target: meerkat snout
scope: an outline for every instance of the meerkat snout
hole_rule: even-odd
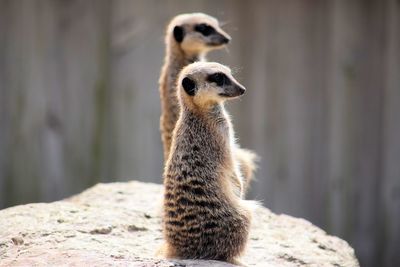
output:
[[[240,96],[244,94],[246,90],[245,88],[237,86],[233,87],[230,87],[226,89],[224,93],[219,93],[220,96],[227,97],[236,97]]]

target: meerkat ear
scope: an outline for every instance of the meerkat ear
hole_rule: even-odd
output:
[[[182,28],[184,27],[179,26],[175,26],[173,30],[173,34],[175,39],[178,43],[181,43],[183,40],[185,33],[184,29]]]
[[[187,77],[185,77],[182,81],[182,85],[187,94],[191,96],[194,96],[195,94],[196,83],[191,79]]]

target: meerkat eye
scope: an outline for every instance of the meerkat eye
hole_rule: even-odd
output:
[[[208,81],[210,82],[214,82],[218,85],[217,86],[229,85],[230,83],[230,81],[228,77],[223,73],[215,73],[208,76]]]
[[[203,35],[205,36],[209,36],[211,34],[215,32],[215,29],[212,27],[208,25],[203,23],[204,24],[199,24],[195,26],[195,31],[199,32]]]
[[[182,85],[187,94],[191,96],[194,96],[196,92],[196,82],[191,79],[187,77],[185,77],[182,81]]]
[[[184,28],[180,26],[175,26],[173,30],[173,34],[175,39],[178,43],[181,43],[183,41],[185,34]]]

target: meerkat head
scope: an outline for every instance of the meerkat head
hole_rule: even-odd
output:
[[[179,88],[178,93],[182,101],[190,105],[192,104],[196,106],[211,106],[243,95],[246,90],[244,86],[237,82],[231,73],[231,70],[227,67],[218,63],[212,62],[195,62],[185,67],[179,74],[178,85]]]
[[[186,54],[197,54],[207,52],[216,49],[221,48],[229,42],[231,38],[226,32],[222,30],[217,19],[208,15],[201,13],[192,13],[190,14],[181,14],[172,19],[167,30],[167,36],[168,40],[173,39],[172,41],[176,43]]]

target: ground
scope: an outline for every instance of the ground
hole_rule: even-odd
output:
[[[154,255],[162,243],[161,220],[161,211],[162,189],[161,185],[133,181],[126,183],[98,184],[80,194],[59,202],[30,204],[13,207],[0,211],[0,266],[46,266],[50,265],[77,266],[194,266],[233,266],[222,262],[198,261],[181,261],[157,259]],[[256,210],[248,247],[242,261],[250,266],[337,266],[348,267],[359,266],[353,250],[346,242],[336,237],[327,235],[324,231],[305,220],[285,215],[277,215],[265,208],[260,207]]]

